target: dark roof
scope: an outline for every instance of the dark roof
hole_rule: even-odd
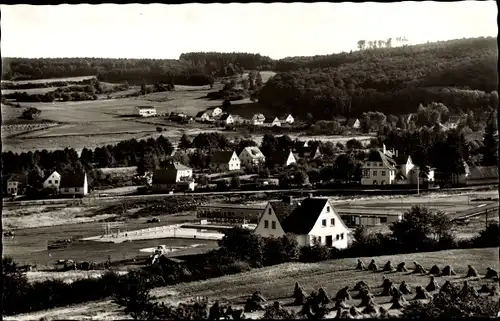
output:
[[[85,176],[86,176],[85,172],[72,172],[70,173],[65,173],[61,174],[60,188],[83,187],[84,185]]]
[[[17,173],[19,174],[12,174],[8,180],[6,181],[16,181],[22,184],[26,184],[27,179],[25,175],[21,173]]]
[[[205,111],[201,111],[197,113],[195,117],[201,117],[208,112]]]
[[[282,165],[284,165],[286,162],[291,152],[290,150],[286,151],[278,151],[274,152],[272,156],[272,160],[273,164]]]
[[[381,151],[377,151],[377,152],[370,153],[368,158],[367,161],[380,162],[381,162],[387,167],[392,167],[396,166],[396,162],[391,158],[386,155],[382,152]]]
[[[188,170],[192,169],[178,162],[175,162],[171,161],[170,163],[169,161],[165,167],[166,170],[172,169],[181,170]]]
[[[152,184],[175,184],[176,182],[176,173],[173,171],[171,171],[163,169],[159,169],[154,171],[152,179]]]
[[[318,157],[322,155],[321,151],[319,146],[318,146],[311,151],[309,156],[312,158]]]
[[[232,115],[229,114],[224,114],[220,116],[220,120],[225,120],[230,116]]]
[[[355,122],[359,119],[357,118],[349,118],[346,124],[347,126],[351,126],[355,124]]]
[[[300,206],[299,206],[288,215],[282,224],[285,233],[291,233],[299,235],[307,234],[311,231],[319,217],[323,209],[328,201],[328,199],[324,198],[307,198],[302,201]]]
[[[56,171],[51,171],[49,174],[45,175],[45,176],[42,181],[43,182],[45,182],[51,175],[55,173],[60,174]]]
[[[281,224],[283,224],[286,218],[295,210],[299,207],[299,204],[296,202],[289,203],[280,201],[273,201],[269,203],[272,207],[276,216]]]
[[[217,163],[221,164],[224,163],[229,163],[233,155],[234,151],[217,151],[211,156],[210,161],[212,163]]]

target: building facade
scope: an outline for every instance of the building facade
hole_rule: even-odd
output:
[[[61,176],[60,189],[59,187],[60,194],[65,195],[69,195],[78,196],[82,197],[88,194],[88,185],[87,176],[85,172],[81,173],[77,173],[67,174]]]
[[[240,160],[235,151],[220,151],[213,154],[211,158],[209,166],[212,170],[219,171],[227,171],[240,170],[241,166]]]
[[[145,117],[157,116],[156,108],[149,106],[137,106],[136,109],[136,113],[138,116]]]
[[[252,147],[248,147],[244,148],[242,152],[240,153],[239,157],[242,166],[249,167],[258,166],[264,164],[266,160],[265,156],[263,154],[258,147],[254,146]]]
[[[57,171],[53,171],[44,181],[43,184],[43,188],[46,189],[53,189],[57,191],[59,191],[60,186],[61,176]]]

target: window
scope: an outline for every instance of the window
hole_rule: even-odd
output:
[[[381,223],[387,223],[387,217],[381,217],[380,220]]]
[[[266,220],[264,222],[264,228],[267,228],[265,229],[269,228],[269,222],[270,221]]]
[[[65,188],[65,191],[68,192],[69,192],[69,188]]]
[[[377,171],[373,171],[373,176],[377,176]]]
[[[54,184],[58,184],[58,180],[53,181],[56,183]]]
[[[272,221],[272,229],[276,229],[276,222],[274,221]]]
[[[386,176],[386,172],[385,171],[381,171],[381,176]]]
[[[50,180],[47,182],[50,184],[53,182]]]
[[[340,236],[343,241],[344,238],[344,233],[341,233]]]
[[[317,242],[320,244],[321,244],[321,240],[322,242],[321,237],[322,236],[318,236],[317,238]]]
[[[327,206],[326,211],[329,212],[330,212],[330,208],[331,207]]]
[[[331,218],[330,221],[331,226],[334,226],[335,224],[335,219],[333,218]]]
[[[326,219],[323,219],[322,222],[322,227],[326,227],[327,225],[326,221],[327,223]]]
[[[270,207],[268,210],[268,214],[271,215],[272,213],[272,211]]]
[[[363,177],[368,178],[366,177],[370,177],[370,170],[368,169],[364,169],[363,172]]]
[[[338,233],[336,236],[336,240],[339,240],[340,239],[340,235]]]

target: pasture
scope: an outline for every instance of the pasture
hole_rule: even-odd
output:
[[[300,263],[289,263],[253,270],[248,272],[200,281],[179,284],[167,287],[157,288],[152,291],[157,300],[172,304],[187,302],[198,296],[208,296],[210,305],[217,299],[222,303],[226,302],[237,308],[241,308],[246,300],[254,291],[260,291],[269,302],[278,301],[284,305],[292,301],[291,296],[293,292],[295,281],[299,283],[308,294],[322,286],[331,298],[342,288],[348,285],[351,290],[357,282],[363,280],[370,286],[375,297],[374,303],[388,308],[390,297],[380,296],[382,280],[382,276],[386,276],[398,285],[403,279],[414,290],[416,286],[426,286],[429,282],[429,277],[421,274],[376,272],[361,271],[355,270],[356,264],[356,258],[350,258],[308,264]],[[458,275],[447,277],[435,277],[440,286],[447,280],[459,283],[463,282],[468,263],[472,264],[481,274],[485,273],[486,267],[491,267],[498,270],[499,264],[498,248],[484,248],[482,249],[454,250],[373,257],[379,266],[384,264],[390,259],[394,265],[404,261],[411,272],[413,260],[419,262],[426,270],[435,264],[442,268],[449,263]],[[61,308],[14,316],[5,320],[25,320],[45,318],[58,319],[83,319],[100,320],[123,319],[127,317],[119,307],[110,300],[91,302],[71,307]],[[481,284],[487,284],[492,282],[478,278],[466,280],[477,289]],[[349,300],[346,304],[357,305],[360,300]],[[253,318],[262,316],[262,312],[248,314]],[[413,300],[414,295],[404,295],[408,301]],[[367,265],[372,257],[361,258]],[[397,314],[398,310],[391,310],[391,314]],[[350,292],[351,296],[357,292]]]

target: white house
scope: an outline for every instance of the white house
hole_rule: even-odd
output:
[[[265,117],[263,114],[255,114],[252,118],[251,123],[254,125],[263,125],[266,118]]]
[[[175,182],[180,182],[180,181],[192,179],[192,175],[193,173],[192,169],[178,162],[175,162],[172,161],[168,162],[164,169],[165,171],[175,179]],[[154,176],[153,179],[154,181]]]
[[[153,190],[158,191],[171,191],[175,189],[188,190],[194,190],[194,181],[192,177],[192,169],[178,162],[170,161],[163,169],[155,170],[152,179],[152,186]]]
[[[145,117],[155,116],[157,115],[156,108],[155,108],[151,106],[137,106],[136,109],[136,113],[138,116]]]
[[[234,122],[234,117],[233,119],[232,115],[228,114],[223,114],[225,115],[220,116],[220,121],[221,121],[226,125],[233,124]]]
[[[200,111],[195,117],[195,120],[202,122],[206,122],[210,121],[210,116],[208,112],[204,111]]]
[[[248,167],[257,166],[265,163],[266,158],[265,157],[258,147],[254,146],[250,147],[248,147],[244,148],[242,152],[240,153],[239,158],[241,162],[241,165]]]
[[[87,176],[85,172],[79,172],[75,173],[67,174],[61,176],[61,180],[59,186],[59,190],[62,195],[84,196],[88,194],[88,185]]]
[[[25,192],[27,184],[26,181],[26,176],[23,174],[13,174],[7,181],[7,193],[10,195],[15,195],[22,194]]]
[[[283,119],[281,121],[282,125],[284,123],[292,124],[294,123],[294,119],[292,115],[290,114],[288,114],[287,117],[286,117]]]
[[[264,122],[266,126],[273,127],[281,127],[281,121],[276,117],[272,120],[267,120]]]
[[[347,127],[355,129],[359,129],[361,125],[361,124],[358,118],[349,118],[346,124]]]
[[[223,110],[219,107],[210,107],[212,108],[208,108],[206,111],[209,115],[210,116],[213,118],[220,116],[223,112]]]
[[[47,176],[43,182],[43,188],[46,189],[54,189],[58,191],[60,186],[61,176],[57,171],[53,171],[48,177]]]
[[[278,151],[272,154],[272,163],[277,166],[284,167],[286,167],[297,162],[297,161],[293,153],[289,150],[290,151]]]
[[[364,161],[361,168],[362,172],[361,185],[379,185],[394,184],[397,170],[396,163],[392,158],[380,151],[370,153],[369,157]]]
[[[241,163],[239,158],[236,153],[237,152],[231,151],[219,151],[214,153],[211,158],[209,166],[212,170],[221,171],[227,171],[240,170]]]
[[[341,249],[347,248],[349,230],[327,198],[307,198],[298,203],[292,204],[284,202],[269,202],[261,215],[255,231],[255,233],[264,237],[280,237],[288,233],[295,235],[299,246],[310,246],[317,242],[324,245]]]

